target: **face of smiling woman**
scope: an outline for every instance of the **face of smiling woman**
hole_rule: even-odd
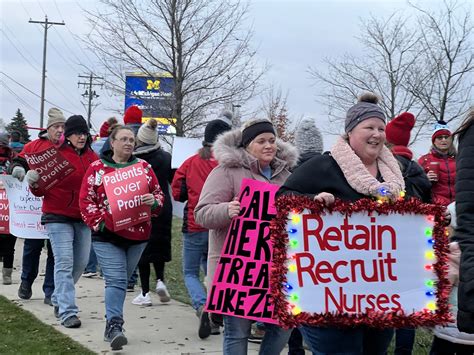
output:
[[[379,156],[386,141],[385,128],[385,124],[380,118],[370,118],[363,121],[355,127],[352,131],[348,133],[350,145],[356,154],[362,161],[366,165],[373,164]]]
[[[275,135],[272,133],[262,133],[254,138],[246,148],[249,153],[256,158],[257,158],[261,167],[265,167],[269,166],[271,162],[274,158],[277,150],[276,139]]]

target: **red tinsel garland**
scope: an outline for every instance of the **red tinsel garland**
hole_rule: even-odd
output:
[[[304,196],[287,195],[279,197],[276,201],[277,215],[271,225],[271,238],[273,242],[273,266],[271,274],[271,291],[275,307],[274,313],[284,327],[293,327],[301,324],[319,326],[351,327],[362,324],[379,328],[390,328],[444,325],[452,321],[448,301],[451,287],[447,277],[447,263],[449,250],[448,237],[445,232],[444,207],[423,203],[416,199],[380,203],[370,199],[363,199],[353,202],[348,202],[337,200],[331,207],[325,207],[322,203],[311,200]],[[311,213],[322,214],[337,212],[349,215],[363,211],[376,212],[382,215],[393,213],[405,214],[410,213],[435,216],[435,223],[433,228],[434,250],[437,260],[433,267],[438,279],[436,283],[436,311],[423,310],[406,316],[401,312],[379,312],[373,311],[362,314],[334,313],[317,314],[304,312],[294,315],[290,312],[285,289],[287,268],[287,248],[289,240],[286,228],[290,212],[300,213],[307,208]]]

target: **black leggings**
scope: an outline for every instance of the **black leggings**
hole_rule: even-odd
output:
[[[141,285],[143,296],[150,291],[150,276],[151,272],[150,263],[139,263],[138,266]],[[153,264],[155,271],[156,275],[156,279],[164,282],[164,273],[165,261],[160,261],[158,262],[154,262]]]
[[[0,240],[1,250],[1,255],[3,255],[3,267],[6,268],[13,268],[15,245],[16,241],[16,237],[10,234],[6,235],[1,235],[0,238],[3,238]]]

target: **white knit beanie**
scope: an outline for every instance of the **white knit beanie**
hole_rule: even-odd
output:
[[[317,153],[321,154],[323,151],[323,139],[320,130],[316,127],[314,119],[306,118],[301,123],[298,127],[296,131],[295,138],[295,144],[298,151],[301,154],[309,152],[312,153]]]
[[[62,111],[57,108],[50,108],[48,112],[48,117],[47,128],[48,128],[53,125],[59,123],[65,123],[66,120],[64,116]]]
[[[153,145],[157,144],[158,138],[158,133],[156,129],[157,127],[157,121],[154,119],[150,119],[144,124],[140,127],[137,134],[137,138],[138,140],[146,145]]]

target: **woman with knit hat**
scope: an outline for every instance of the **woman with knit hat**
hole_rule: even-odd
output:
[[[97,156],[90,148],[91,139],[88,125],[82,116],[77,115],[67,118],[64,127],[65,142],[59,147],[58,152],[76,169],[48,190],[43,190],[38,184],[40,174],[34,169],[27,171],[26,179],[34,196],[43,196],[41,223],[44,224],[49,237],[54,255],[54,272],[55,290],[52,297],[52,302],[54,306],[55,314],[66,328],[76,328],[81,326],[81,322],[78,317],[78,308],[75,302],[75,284],[82,274],[87,263],[91,245],[91,233],[89,228],[82,220],[79,208],[79,197],[78,192],[81,186],[82,179],[91,163],[97,160]]]
[[[296,165],[298,156],[296,149],[289,144],[278,140],[276,136],[276,130],[270,121],[263,119],[256,119],[245,123],[242,130],[236,129],[225,133],[218,138],[213,146],[213,154],[219,164],[209,175],[204,185],[197,205],[194,212],[196,223],[209,229],[208,279],[213,280],[217,264],[232,218],[238,215],[240,211],[240,203],[234,199],[239,195],[242,180],[247,178],[279,185],[290,175],[290,169]],[[230,316],[224,316],[224,338],[223,351],[224,355],[239,355],[246,354],[251,327],[251,320]],[[260,347],[260,354],[274,355],[281,352],[288,340],[291,332],[272,324],[267,324],[265,334]]]
[[[150,262],[154,266],[156,277],[156,293],[158,294],[160,302],[170,302],[170,296],[164,281],[164,277],[165,263],[171,261],[171,235],[172,213],[172,205],[169,190],[169,186],[173,177],[173,172],[171,168],[171,154],[163,150],[158,140],[157,123],[156,119],[151,119],[140,127],[137,134],[137,142],[134,154],[137,157],[142,159],[150,164],[158,180],[160,186],[164,195],[164,203],[160,215],[152,218],[151,222],[152,226],[150,238],[138,264],[139,273],[141,284],[141,291],[139,295],[133,299],[132,304],[146,306],[152,305],[151,298],[149,294],[150,286]]]
[[[218,164],[212,153],[212,147],[217,137],[225,132],[229,131],[231,127],[228,123],[220,119],[215,119],[206,124],[202,146],[197,153],[185,160],[175,173],[171,187],[173,196],[176,201],[185,202],[182,230],[183,234],[183,267],[184,281],[194,309],[199,319],[198,336],[202,339],[206,338],[213,334],[219,334],[219,325],[212,326],[207,313],[203,311],[207,298],[206,291],[200,280],[200,270],[203,265],[206,270],[208,252],[209,230],[195,222],[194,215],[194,209],[197,204],[204,184],[209,174]]]
[[[432,198],[434,203],[446,206],[455,200],[456,161],[456,150],[454,146],[451,132],[445,121],[439,121],[434,127],[434,132],[431,137],[432,145],[431,149],[429,153],[419,158],[418,162],[423,167],[427,174],[428,178],[432,184]]]
[[[398,198],[405,187],[404,180],[398,162],[385,144],[386,116],[378,104],[378,98],[373,94],[369,93],[361,96],[358,102],[349,109],[346,115],[345,126],[345,134],[338,139],[329,153],[314,157],[296,169],[279,190],[278,195],[284,194],[305,195],[328,206],[332,204],[336,198],[346,201],[357,201],[364,198],[377,198],[383,188],[389,198]],[[393,329],[377,329],[364,326],[354,326],[346,328],[302,326],[301,331],[306,341],[310,346],[314,354],[384,354],[388,347],[393,336]]]
[[[118,120],[114,117],[110,117],[105,121],[102,124],[99,131],[99,135],[94,141],[91,146],[95,153],[99,154],[108,138],[109,135],[114,126],[118,124]]]

